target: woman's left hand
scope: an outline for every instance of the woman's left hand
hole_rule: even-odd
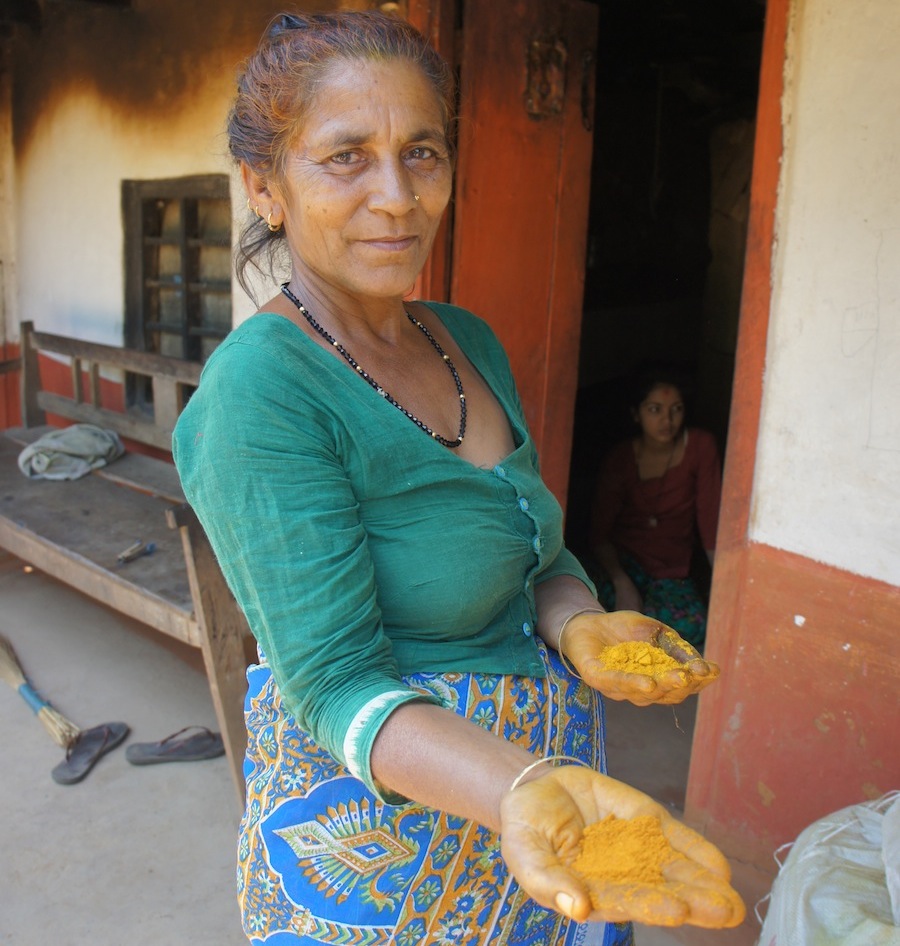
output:
[[[699,653],[673,630],[655,619],[634,611],[613,611],[606,613],[584,613],[572,618],[565,630],[562,648],[565,657],[587,684],[610,699],[626,700],[638,705],[679,703],[712,683],[719,675],[719,666],[703,659]],[[627,641],[645,641],[653,644],[678,661],[681,667],[656,676],[607,669],[599,655],[604,647]]]
[[[509,792],[501,802],[501,853],[514,876],[533,899],[580,922],[591,921],[623,922],[631,920],[659,926],[691,925],[715,929],[739,926],[745,915],[744,903],[730,884],[730,866],[720,850],[670,815],[664,808],[642,792],[585,767],[570,765],[551,769]],[[661,865],[662,880],[654,883],[636,881],[587,881],[572,870],[587,825],[611,815],[624,820],[646,815],[656,817],[672,851],[671,859]]]

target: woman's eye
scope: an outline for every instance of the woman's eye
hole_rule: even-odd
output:
[[[357,163],[360,159],[359,155],[351,151],[346,152],[341,152],[331,157],[332,162],[344,166],[349,166]]]
[[[407,160],[422,163],[432,163],[436,161],[437,157],[437,153],[433,148],[425,146],[417,146],[410,149],[407,153]]]

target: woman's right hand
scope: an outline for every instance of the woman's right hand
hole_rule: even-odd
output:
[[[559,645],[566,658],[586,684],[611,699],[628,701],[638,705],[661,704],[676,704],[699,692],[719,677],[719,666],[705,659],[673,630],[655,619],[634,611],[595,612],[588,609],[571,617]],[[607,668],[601,655],[605,647],[629,641],[642,641],[659,648],[677,661],[680,667],[655,676]]]
[[[525,891],[539,903],[579,921],[638,922],[650,925],[675,926],[686,924],[715,929],[738,926],[744,918],[745,905],[730,884],[730,865],[717,848],[673,817],[649,796],[627,785],[582,766],[571,765],[545,769],[542,774],[508,792],[501,802],[501,851],[507,865]],[[663,883],[617,882],[591,882],[590,886],[572,870],[585,827],[611,814],[624,820],[647,814],[656,817],[676,856],[662,867]]]

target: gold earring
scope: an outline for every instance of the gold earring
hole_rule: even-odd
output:
[[[281,227],[281,224],[273,225],[271,219],[273,215],[273,211],[270,211],[266,218],[266,221],[269,231],[274,233],[279,231]]]

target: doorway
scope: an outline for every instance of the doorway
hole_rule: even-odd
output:
[[[609,0],[599,5],[596,103],[584,303],[567,511],[566,542],[584,560],[590,560],[589,525],[593,489],[601,458],[609,446],[633,433],[624,392],[624,380],[643,361],[663,361],[674,364],[693,381],[688,424],[711,430],[724,457],[737,336],[765,8],[764,0],[645,0]]]

